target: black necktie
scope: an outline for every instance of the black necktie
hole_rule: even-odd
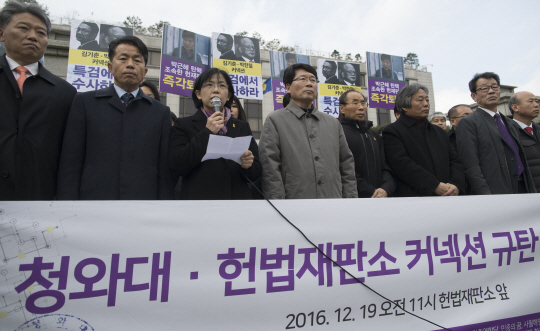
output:
[[[126,108],[130,101],[134,99],[134,97],[132,93],[125,93],[121,98],[122,101]]]

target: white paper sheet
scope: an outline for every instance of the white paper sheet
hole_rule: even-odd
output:
[[[239,137],[235,138],[217,135],[210,135],[207,148],[207,152],[203,157],[201,161],[202,163],[206,160],[222,158],[231,160],[236,162],[241,165],[240,157],[249,149],[250,141],[251,143],[252,136]]]

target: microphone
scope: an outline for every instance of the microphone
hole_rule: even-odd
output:
[[[211,103],[214,109],[214,112],[221,112],[221,101],[219,97],[215,97],[211,99]],[[219,135],[223,135],[223,131],[220,129],[217,134]]]

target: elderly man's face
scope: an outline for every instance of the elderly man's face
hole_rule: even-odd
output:
[[[500,99],[500,89],[497,81],[493,78],[487,79],[481,78],[476,81],[476,93],[472,93],[471,96],[476,103],[481,107],[491,110],[496,108]]]
[[[518,114],[518,116],[527,119],[531,120],[539,116],[539,105],[538,101],[533,93],[527,92],[518,92],[516,96],[517,98],[517,103],[513,106],[515,115]]]
[[[431,124],[432,124],[436,125],[440,127],[444,130],[446,130],[446,121],[444,117],[434,117],[433,119],[432,117]]]
[[[351,64],[346,64],[343,68],[343,74],[344,80],[345,80],[350,83],[355,83],[356,79],[356,72],[354,66]]]
[[[113,27],[108,30],[106,39],[107,43],[109,43],[114,40],[122,37],[126,36],[126,34],[124,30],[118,27]]]
[[[45,24],[38,17],[28,13],[18,13],[13,15],[11,20],[4,28],[0,28],[0,41],[4,43],[6,54],[20,65],[24,66],[36,62],[44,55],[48,42],[47,29]]]
[[[456,116],[452,118],[451,117],[450,122],[454,129],[462,118],[471,114],[472,114],[472,110],[469,107],[465,106],[460,106],[456,109],[457,111]]]
[[[241,40],[239,49],[241,54],[241,55],[250,60],[253,60],[255,57],[255,47],[253,41],[247,38],[245,38]]]
[[[222,53],[226,52],[231,49],[231,44],[230,46],[226,37],[222,35],[219,35],[216,42],[216,47],[219,52]]]
[[[81,23],[78,27],[76,31],[76,38],[79,42],[84,43],[88,42],[95,39],[96,36],[92,33],[90,26],[84,23]]]
[[[426,92],[422,89],[421,89],[411,96],[411,106],[408,108],[403,107],[403,110],[406,115],[419,121],[423,121],[428,117],[429,113],[430,106],[429,101],[429,97]]]
[[[332,65],[330,63],[326,62],[324,62],[322,70],[323,74],[323,76],[327,78],[332,76],[333,74],[332,69]]]
[[[364,98],[360,93],[356,92],[349,92],[347,95],[347,104],[345,105],[340,104],[340,110],[346,118],[362,121],[364,120],[366,115],[367,109],[367,104]]]
[[[316,82],[317,78],[313,74],[308,72],[303,69],[297,69],[295,72],[295,77],[291,85],[286,85],[287,92],[291,94],[291,99],[298,104],[304,104],[312,102],[317,96],[317,84]],[[305,82],[302,82],[300,78],[304,78]]]

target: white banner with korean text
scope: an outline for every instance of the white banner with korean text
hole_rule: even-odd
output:
[[[522,330],[535,331],[540,329],[540,256],[538,252],[540,228],[540,194],[524,195],[416,198],[273,201],[277,208],[297,226],[326,254],[371,288],[387,298],[381,298],[348,276],[313,247],[265,201],[188,201],[0,202],[0,330],[64,329],[69,331],[112,330],[285,330],[289,329],[326,330],[438,330],[442,327],[453,330]],[[400,307],[434,323],[438,326],[403,312]]]

